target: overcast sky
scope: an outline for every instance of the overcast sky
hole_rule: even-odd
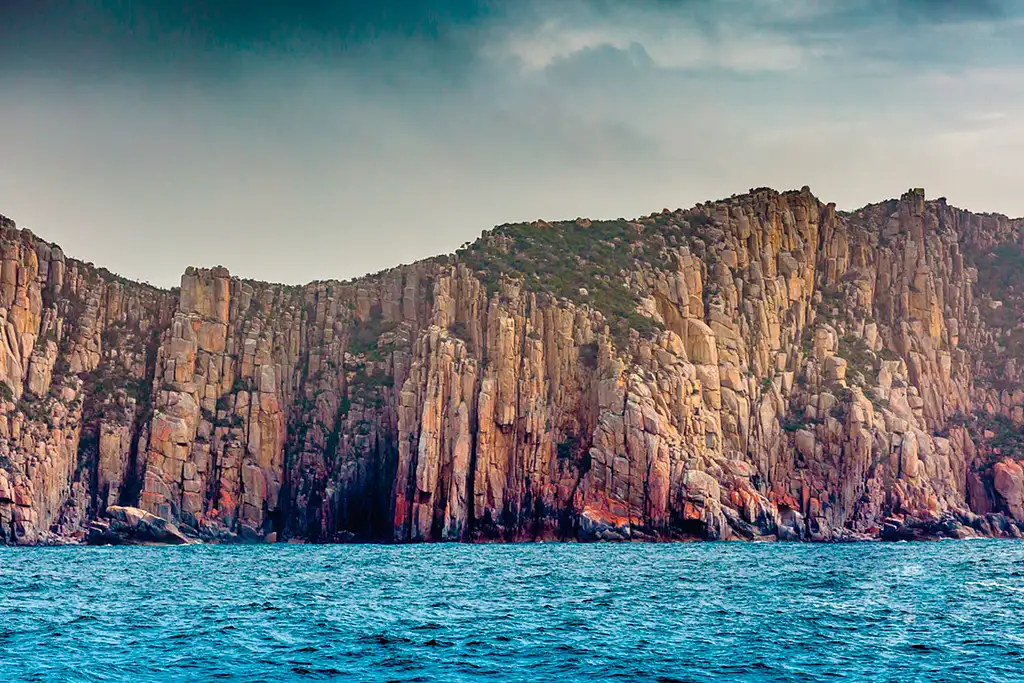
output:
[[[913,185],[969,209],[1024,215],[1024,1],[972,0],[378,0],[374,2],[199,0],[1,0],[0,5],[0,212],[75,255],[135,279],[173,286],[186,266],[224,265],[240,276],[287,283],[355,276],[455,249],[494,224],[539,218],[630,217],[769,186],[782,190],[809,185],[818,197],[847,209],[896,196]]]

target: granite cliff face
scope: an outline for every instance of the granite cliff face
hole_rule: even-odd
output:
[[[769,189],[633,221],[587,221],[500,226],[455,253],[351,281],[291,287],[238,280],[221,268],[188,270],[172,292],[130,282],[64,255],[61,250],[2,218],[0,242],[0,541],[21,544],[80,538],[114,506],[135,506],[204,539],[341,541],[355,539],[398,541],[664,538],[826,540],[987,535],[1020,537],[1024,528],[1024,221],[969,213],[926,198],[921,190],[846,215],[803,191],[780,194]]]

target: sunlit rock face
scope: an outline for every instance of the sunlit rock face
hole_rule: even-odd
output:
[[[186,270],[179,289],[162,291],[82,263],[3,218],[0,233],[0,542],[33,543],[78,537],[111,506],[133,506],[205,539],[349,540],[742,539],[827,540],[1021,534],[1024,522],[1024,258],[1021,221],[960,211],[917,190],[847,215],[803,191],[780,194],[769,189],[634,220],[501,225],[457,253],[349,281],[292,287],[239,280],[222,268]]]

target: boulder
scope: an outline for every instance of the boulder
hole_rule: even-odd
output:
[[[192,542],[173,524],[162,518],[140,509],[126,506],[109,506],[106,510],[106,519],[95,520],[90,526],[86,539],[87,545],[130,545],[149,544],[180,545]]]
[[[1019,522],[1024,522],[1024,469],[1019,462],[1008,459],[1004,459],[993,466],[993,482],[995,490],[1005,502],[1006,507],[1013,519]]]

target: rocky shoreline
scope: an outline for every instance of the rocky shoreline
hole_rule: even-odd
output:
[[[74,538],[49,534],[43,536],[33,545],[42,546],[165,546],[199,544],[306,544],[304,539],[279,539],[275,532],[262,537],[250,528],[236,534],[222,529],[204,529],[202,533],[186,526],[179,527],[166,520],[138,508],[111,505],[102,518],[90,522],[87,530]],[[891,517],[884,520],[884,526],[873,535],[846,530],[829,538],[814,538],[800,535],[788,529],[779,534],[746,538],[734,542],[784,542],[829,543],[898,542],[904,541],[927,542],[989,538],[1024,539],[1024,525],[997,513],[985,516],[948,514],[936,519]],[[573,538],[549,538],[517,542],[646,542],[650,543],[709,542],[704,539],[684,536],[666,537],[634,528],[604,529],[593,530],[590,535]],[[349,544],[354,543],[395,544],[395,541],[370,540],[359,539],[349,532],[320,544]],[[493,543],[502,541],[476,541],[476,543]]]

